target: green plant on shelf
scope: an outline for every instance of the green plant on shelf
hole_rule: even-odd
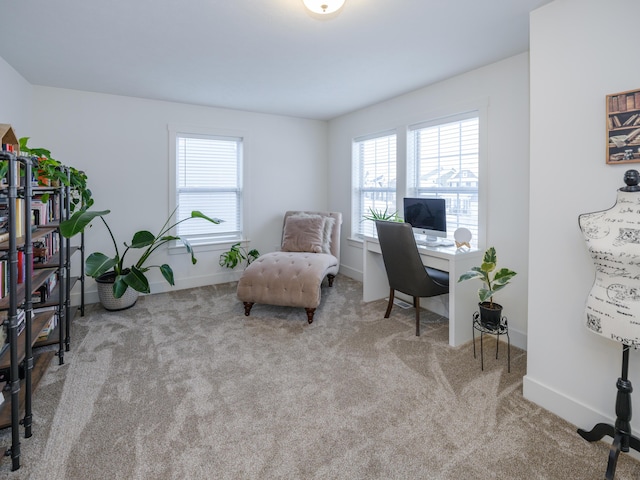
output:
[[[30,137],[23,137],[19,139],[19,147],[21,155],[29,156],[38,158],[37,163],[33,166],[36,171],[39,185],[44,186],[49,184],[54,185],[62,185],[71,187],[70,206],[70,210],[73,212],[81,208],[85,209],[90,208],[93,204],[92,194],[87,185],[87,175],[74,167],[66,166],[61,162],[52,157],[50,150],[43,148],[33,148],[28,146],[28,141]],[[6,176],[5,164],[0,167],[0,177]],[[48,200],[49,194],[45,192],[42,196],[43,203]],[[67,168],[69,173],[67,178]]]

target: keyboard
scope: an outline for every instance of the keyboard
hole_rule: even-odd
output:
[[[453,246],[455,245],[454,241],[447,239],[440,239],[442,240],[432,241],[424,241],[426,240],[417,241],[417,245],[421,246],[432,247],[448,247]]]

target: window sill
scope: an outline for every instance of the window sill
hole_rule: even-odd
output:
[[[249,239],[236,239],[234,240],[206,240],[198,242],[192,241],[190,242],[192,249],[195,253],[211,251],[219,251],[223,252],[229,250],[231,246],[239,242],[245,244],[251,243]],[[176,241],[171,244],[168,249],[168,253],[171,255],[179,255],[188,253],[184,244]]]
[[[364,240],[361,238],[354,237],[350,237],[346,239],[349,246],[357,248],[362,249],[364,245]]]

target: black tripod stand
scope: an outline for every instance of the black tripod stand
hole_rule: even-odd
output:
[[[590,442],[601,440],[605,435],[613,437],[613,442],[610,448],[607,470],[606,469],[605,479],[610,480],[614,479],[617,462],[620,451],[629,452],[629,447],[634,450],[640,452],[640,439],[631,435],[631,427],[630,422],[632,414],[631,399],[632,386],[628,378],[629,346],[623,344],[622,373],[616,384],[618,390],[617,394],[615,407],[617,418],[614,426],[603,423],[596,424],[591,431],[586,431],[578,428],[578,433],[586,440]]]

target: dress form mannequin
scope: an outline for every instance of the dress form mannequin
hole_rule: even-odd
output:
[[[579,224],[596,267],[596,278],[587,300],[586,311],[587,326],[590,330],[626,345],[640,346],[640,186],[638,186],[638,171],[629,169],[624,176],[627,186],[618,189],[616,204],[608,210],[580,215]]]
[[[614,438],[609,455],[609,460],[605,478],[613,480],[619,451],[628,452],[630,447],[640,452],[640,439],[631,435],[631,398],[632,386],[628,378],[629,347],[640,347],[640,191],[638,170],[628,170],[623,177],[627,187],[619,188],[615,205],[608,210],[579,215],[579,224],[596,267],[596,277],[588,297],[585,311],[587,327],[592,331],[623,344],[622,374],[617,383],[616,413],[617,418],[614,426],[602,423],[598,424],[589,432],[578,428],[578,433],[588,441],[598,441],[606,435]]]

